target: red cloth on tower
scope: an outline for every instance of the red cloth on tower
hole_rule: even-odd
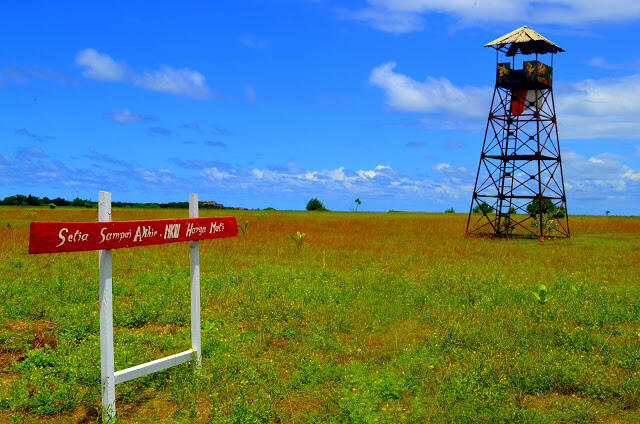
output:
[[[511,109],[510,111],[511,115],[520,115],[523,113],[527,95],[527,90],[516,90],[512,92],[511,105]]]

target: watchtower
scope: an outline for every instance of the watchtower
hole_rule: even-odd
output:
[[[570,235],[552,83],[553,59],[555,54],[564,50],[528,27],[524,26],[485,45],[496,49],[496,82],[486,128],[466,230],[466,235],[489,235],[501,237],[525,236],[543,239],[547,238],[566,237]],[[539,60],[539,55],[548,55],[548,65]]]

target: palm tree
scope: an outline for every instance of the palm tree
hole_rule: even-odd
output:
[[[358,198],[355,199],[356,207],[356,213],[358,209],[358,206],[362,205],[361,204],[361,200]]]

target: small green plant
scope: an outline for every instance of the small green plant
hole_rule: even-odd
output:
[[[56,207],[57,206],[53,203],[50,203],[49,206],[50,209],[55,209]]]
[[[306,234],[301,232],[297,231],[295,235],[290,235],[290,237],[294,242],[297,248],[300,249],[302,248]]]
[[[245,221],[244,225],[240,226],[239,227],[244,237],[245,235],[246,237],[246,233],[248,226],[249,222],[247,221]]]
[[[455,211],[453,207],[448,209],[447,209],[443,212],[446,213],[455,213]]]
[[[548,298],[547,296],[548,292],[546,285],[542,284],[538,286],[537,290],[538,291],[533,293],[535,298],[540,304],[544,304],[548,302]]]
[[[325,211],[327,210],[321,201],[317,198],[313,198],[308,201],[308,202],[306,206],[306,210],[309,211]]]

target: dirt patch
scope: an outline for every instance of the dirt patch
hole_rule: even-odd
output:
[[[57,346],[55,327],[53,323],[49,321],[36,321],[30,322],[17,320],[8,322],[3,325],[3,331],[14,343],[7,345],[0,345],[0,354],[20,354],[24,352],[23,344],[29,344],[34,348],[40,348],[46,346],[53,348]]]

